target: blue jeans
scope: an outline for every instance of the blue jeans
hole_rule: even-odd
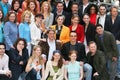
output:
[[[85,63],[83,67],[83,68],[85,72],[85,80],[91,80],[92,72],[92,66],[87,63]]]
[[[118,60],[117,69],[117,73],[120,73],[120,44],[117,44],[118,49],[119,53]]]

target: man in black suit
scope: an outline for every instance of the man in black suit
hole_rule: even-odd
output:
[[[66,64],[69,60],[69,54],[68,54],[70,50],[76,50],[78,53],[77,57],[77,61],[80,61],[80,63],[84,68],[85,73],[86,71],[86,80],[91,80],[92,70],[92,68],[89,64],[85,63],[86,59],[86,56],[85,47],[82,43],[78,43],[77,40],[77,33],[73,31],[71,32],[70,33],[70,41],[64,44],[63,44],[61,52],[62,52],[62,55],[65,60],[65,62]]]
[[[107,31],[104,31],[102,25],[98,24],[97,26],[96,24],[96,31],[97,33],[95,37],[96,42],[98,49],[99,49],[104,52],[106,58],[107,64],[108,73],[110,74],[110,80],[115,80],[116,70],[117,72],[117,66],[118,52],[115,38],[113,34]]]
[[[64,15],[65,17],[64,23],[62,23],[66,26],[68,26],[70,23],[69,24],[70,20],[69,22],[70,18],[68,17],[70,17],[68,13],[63,10],[64,7],[63,2],[57,2],[56,7],[56,11],[53,12],[54,16],[53,26],[54,25],[57,23],[56,20],[56,16],[59,15]]]
[[[107,8],[106,10],[106,5],[105,4],[101,4],[99,7],[99,17],[97,19],[97,24],[101,24],[103,27],[103,29],[109,31],[109,27],[107,30],[107,26],[110,26],[109,22],[108,24],[109,20],[109,16],[106,14]]]

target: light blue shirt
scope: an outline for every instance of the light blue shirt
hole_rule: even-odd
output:
[[[6,48],[6,50],[8,50],[12,47],[10,46],[14,46],[13,45],[17,39],[18,37],[18,29],[16,23],[14,23],[9,21],[7,22],[6,22],[3,28],[5,40]]]
[[[68,73],[68,80],[79,80],[80,76],[80,71],[82,67],[81,67],[79,62],[77,61],[74,63],[69,62],[69,64],[64,67],[67,69]]]
[[[0,2],[0,6],[3,11],[4,17],[6,16],[10,8],[10,4],[6,3],[5,5],[1,0]]]
[[[4,39],[3,30],[4,23],[2,22],[0,25],[0,42],[3,42]]]
[[[29,24],[25,22],[24,23],[20,23],[19,28],[19,37],[22,38],[26,39],[27,43],[30,42],[31,42],[30,29]]]

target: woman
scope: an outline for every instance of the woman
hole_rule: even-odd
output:
[[[76,61],[77,55],[77,51],[73,50],[72,49],[69,53],[70,63],[69,61],[68,65],[65,66],[65,80],[82,80],[83,78],[83,65],[82,67],[78,61]],[[68,72],[68,77],[67,75]]]
[[[81,43],[85,42],[84,41],[84,27],[83,26],[79,24],[79,20],[80,20],[78,15],[76,14],[72,16],[71,21],[72,23],[70,27],[69,25],[70,31],[75,31],[77,34],[77,41]]]
[[[4,24],[3,19],[3,16],[4,18],[2,10],[0,10],[0,42],[3,42],[4,38],[3,29]]]
[[[22,3],[22,9],[24,12],[27,8],[27,5],[30,0],[24,0]],[[33,0],[36,2],[37,8],[38,13],[40,13],[40,4],[38,0]]]
[[[70,31],[68,27],[64,26],[63,23],[65,19],[65,16],[63,15],[58,15],[56,18],[56,20],[57,24],[50,27],[50,28],[55,30],[56,32],[55,37],[56,35],[56,40],[62,43],[65,43],[69,41],[69,35]]]
[[[26,77],[26,80],[29,80],[30,77],[30,80],[41,80],[43,78],[44,74],[44,66],[43,59],[41,55],[41,51],[42,53],[41,48],[41,47],[37,45],[35,47],[34,45],[32,56],[30,57],[26,67],[26,72],[28,73]],[[42,75],[39,73],[42,72]]]
[[[45,25],[45,28],[48,29],[49,29],[49,28],[53,23],[53,19],[54,17],[52,12],[51,14],[51,8],[50,4],[46,1],[45,0],[42,4],[41,9],[41,13],[42,13],[44,17],[44,21],[43,21]]]
[[[95,41],[95,36],[96,32],[95,29],[95,25],[91,24],[90,22],[90,18],[88,14],[84,14],[83,16],[84,26],[85,33],[84,42],[86,50],[87,53],[89,51],[88,47],[88,43],[91,41]]]
[[[37,9],[37,5],[35,0],[29,0],[27,4],[27,9],[25,9],[31,12],[31,22],[35,21],[34,20],[35,15],[39,13]]]
[[[27,42],[27,48],[29,53],[29,57],[31,53],[31,39],[30,30],[29,23],[30,25],[31,12],[26,10],[22,15],[21,23],[20,24],[18,28],[19,28],[19,36],[20,38],[24,38]]]
[[[90,23],[93,23],[91,24],[96,25],[97,21],[98,8],[98,6],[94,4],[90,4],[90,6],[88,10],[88,13],[90,17]]]
[[[3,28],[5,40],[6,48],[7,52],[10,48],[14,48],[13,44],[14,44],[18,37],[18,28],[16,23],[17,21],[17,17],[16,12],[12,11],[10,11],[7,15],[5,22],[5,24]]]
[[[58,50],[54,50],[56,51],[53,51],[53,56],[51,61],[47,61],[45,73],[45,80],[63,80],[64,68],[62,59],[61,54],[62,53]],[[50,73],[50,75],[48,74]],[[49,78],[48,76],[49,75]],[[48,77],[48,78],[47,79],[47,77]]]
[[[21,38],[18,38],[14,45],[14,48],[11,48],[9,51],[9,55],[8,53],[10,60],[10,69],[12,72],[12,76],[11,80],[18,80],[19,77],[22,72],[26,70],[25,69],[28,59],[28,50],[26,48],[27,45],[25,39]]]
[[[20,23],[21,21],[22,9],[20,7],[20,0],[13,0],[12,3],[11,10],[15,11],[17,14],[17,22]]]
[[[45,29],[44,30],[44,25],[42,21],[43,21],[44,18],[42,14],[37,14],[35,17],[35,22],[32,22],[30,25],[31,38],[31,42],[33,46],[38,44],[38,43],[42,37],[42,33],[43,33]]]

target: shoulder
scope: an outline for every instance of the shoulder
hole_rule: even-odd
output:
[[[50,13],[50,16],[53,16],[53,13]]]
[[[70,30],[67,26],[63,25],[63,29],[66,30]]]
[[[5,53],[4,52],[4,57],[5,59],[9,59],[8,55]]]

